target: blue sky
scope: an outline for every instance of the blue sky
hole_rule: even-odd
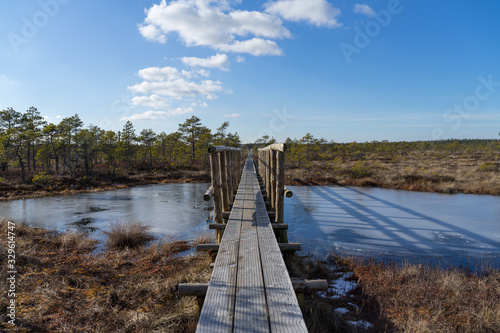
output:
[[[299,138],[308,133],[338,142],[384,140],[426,140],[456,138],[497,138],[500,131],[500,19],[500,2],[493,0],[474,1],[388,0],[347,1],[303,0],[235,1],[186,0],[168,1],[26,0],[0,2],[0,109],[11,107],[21,112],[34,105],[51,123],[78,113],[86,125],[93,124],[106,129],[120,130],[127,119],[131,120],[137,130],[151,128],[158,132],[174,132],[186,118],[197,115],[203,124],[214,129],[228,119],[231,133],[237,131],[245,143],[267,134],[281,141],[288,137]]]

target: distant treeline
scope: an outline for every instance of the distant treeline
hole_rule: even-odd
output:
[[[86,127],[77,114],[62,119],[59,124],[47,123],[35,107],[31,107],[26,112],[22,113],[10,108],[0,111],[0,180],[17,176],[24,182],[42,173],[73,176],[78,175],[87,175],[93,172],[106,173],[114,175],[118,171],[144,170],[201,169],[206,167],[207,149],[210,145],[222,145],[236,147],[244,146],[250,148],[262,147],[277,141],[266,135],[252,143],[242,145],[238,133],[228,133],[229,122],[225,121],[215,132],[203,125],[198,117],[193,116],[180,125],[178,130],[168,134],[164,132],[157,134],[151,129],[145,129],[137,134],[131,121],[127,121],[121,131],[104,130],[92,124]],[[315,138],[310,132],[299,139],[288,138],[285,142],[289,147],[286,161],[298,167],[306,166],[313,161],[340,159],[344,162],[348,160],[363,160],[371,154],[383,155],[392,158],[412,152],[421,152],[424,159],[424,152],[433,152],[444,156],[457,153],[496,159],[500,158],[500,140],[454,140],[399,142],[377,141],[361,143],[337,143],[321,138]]]
[[[300,139],[294,139],[288,138],[285,142],[289,148],[287,155],[287,161],[295,164],[300,167],[312,161],[331,160],[339,157],[344,162],[347,160],[362,160],[366,158],[371,154],[383,155],[389,158],[393,158],[397,156],[404,156],[410,152],[422,154],[422,158],[426,158],[424,153],[431,153],[441,155],[438,157],[446,157],[446,155],[457,154],[467,155],[472,158],[477,157],[497,159],[500,158],[500,140],[490,139],[460,139],[432,141],[390,142],[385,140],[360,143],[356,142],[348,143],[337,143],[321,138],[316,138],[310,133],[308,133]],[[275,139],[264,136],[255,143],[259,148],[275,142]]]
[[[183,168],[199,168],[204,166],[209,145],[240,146],[240,140],[237,133],[228,133],[229,122],[224,122],[214,133],[208,128],[202,125],[200,119],[193,116],[180,125],[176,132],[168,134],[164,132],[157,134],[151,129],[145,129],[137,134],[131,121],[127,121],[122,130],[116,132],[102,129],[91,124],[86,128],[77,114],[63,119],[57,125],[44,120],[37,108],[33,107],[22,113],[10,108],[0,111],[0,176],[8,177],[18,173],[23,182],[36,175],[45,172],[53,174],[66,174],[72,177],[76,174],[89,174],[94,171],[116,174],[117,169],[136,170],[152,170],[157,168],[163,170]]]

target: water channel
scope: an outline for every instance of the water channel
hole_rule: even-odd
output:
[[[449,265],[473,265],[479,262],[500,268],[500,197],[457,194],[451,195],[370,188],[327,186],[290,186],[295,196],[285,201],[285,220],[289,225],[289,241],[302,243],[304,252],[322,257],[332,252],[397,259],[403,258],[415,261],[440,262]],[[163,236],[173,236],[184,239],[192,239],[209,231],[207,223],[211,218],[211,203],[203,201],[202,197],[209,184],[160,184],[68,196],[27,199],[0,203],[0,217],[44,227],[50,227],[62,230],[72,228],[96,232],[96,237],[113,221],[138,221],[149,225],[152,231]]]

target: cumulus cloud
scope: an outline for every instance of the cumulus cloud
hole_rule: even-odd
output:
[[[158,28],[156,26],[152,25],[141,25],[143,26],[139,26],[139,30],[142,36],[146,38],[147,40],[162,43],[166,43],[166,36],[162,34]]]
[[[195,77],[197,73],[186,71],[180,71],[176,68],[170,67],[151,67],[140,70],[138,74],[144,81],[140,83],[128,87],[132,92],[140,94],[151,94],[178,99],[186,97],[204,97],[210,99],[216,99],[215,93],[222,91],[222,84],[220,81],[206,80],[196,81]],[[142,98],[137,98],[136,102],[140,101],[145,103],[149,102],[153,103],[150,95],[149,100]],[[156,98],[156,102],[162,101]]]
[[[288,21],[305,21],[316,26],[337,27],[343,26],[337,20],[337,18],[340,14],[340,10],[335,7],[325,0],[279,0],[272,2],[268,2],[264,5],[267,13],[277,15]]]
[[[198,82],[191,81],[183,79],[175,79],[177,80],[163,81],[158,81],[152,82],[148,81],[144,81],[140,83],[129,87],[130,90],[136,93],[141,93],[145,94],[150,93],[176,98],[191,97],[202,96],[212,100],[216,98],[215,92],[222,91],[222,83],[219,81],[205,80]]]
[[[216,68],[227,72],[230,63],[229,58],[226,54],[221,54],[217,53],[209,58],[185,57],[181,57],[181,61],[185,64],[192,67],[199,67]]]
[[[175,109],[167,111],[155,111],[151,110],[143,113],[137,113],[130,116],[120,118],[120,120],[125,121],[151,120],[162,119],[172,116],[181,115],[193,112],[193,108],[189,107],[187,108],[180,107]]]
[[[166,0],[162,0],[160,4],[156,4],[146,10],[146,18],[139,28],[140,33],[148,40],[160,42],[165,42],[168,34],[176,33],[187,46],[207,46],[217,50],[241,53],[248,53],[254,55],[278,55],[282,53],[281,49],[271,39],[290,38],[291,34],[282,24],[281,20],[272,14],[256,11],[232,10],[226,1],[200,0],[176,0],[167,4]]]
[[[241,114],[235,113],[231,114],[227,114],[222,117],[229,118],[236,118],[241,117]]]
[[[372,8],[365,4],[355,4],[353,12],[358,13],[365,15],[369,17],[373,17],[377,14],[376,13]]]
[[[170,102],[166,99],[156,94],[153,94],[149,96],[137,96],[132,98],[131,100],[132,104],[137,106],[139,105],[143,106],[152,107],[156,109],[163,109],[167,107],[169,103]]]
[[[221,50],[226,51],[230,51],[240,53],[247,53],[255,56],[270,55],[281,55],[283,52],[274,41],[258,38],[251,38],[253,39],[242,41],[236,41],[231,44],[226,44],[221,46]]]

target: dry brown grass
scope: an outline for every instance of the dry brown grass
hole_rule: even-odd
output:
[[[184,241],[169,240],[146,247],[142,246],[122,249],[109,249],[96,253],[93,249],[95,241],[82,234],[71,232],[63,233],[27,227],[16,223],[17,278],[16,284],[16,327],[12,328],[5,322],[7,305],[6,280],[3,275],[0,284],[1,293],[0,302],[0,331],[21,332],[194,332],[197,319],[195,300],[191,298],[180,298],[177,293],[177,285],[182,282],[208,282],[210,274],[209,259],[207,255],[183,256],[176,255],[191,247]],[[2,234],[6,234],[6,220],[0,220]],[[2,236],[0,246],[6,248],[7,238]],[[7,258],[1,255],[1,266],[5,267]]]
[[[499,170],[500,162],[496,161],[497,157],[489,157],[478,155],[445,154],[430,151],[425,153],[415,152],[410,152],[404,155],[391,158],[374,153],[366,154],[362,160],[352,159],[343,160],[339,158],[322,161],[314,161],[306,167],[297,168],[289,167],[286,174],[288,184],[329,184],[384,187],[420,191],[425,191],[445,193],[467,193],[500,195],[500,175]]]
[[[368,332],[392,332],[392,324],[380,315],[380,310],[376,301],[363,295],[359,286],[342,297],[321,297],[317,292],[307,293],[303,295],[299,295],[299,303],[309,332],[321,333],[338,332],[364,332],[368,331],[360,327],[353,326],[348,322],[366,321],[373,325]],[[340,259],[336,258],[327,262],[320,261],[316,259],[294,256],[287,264],[290,276],[302,279],[325,279],[330,283],[335,282],[340,277],[345,276],[347,269],[344,264]],[[349,313],[341,314],[335,311],[338,308],[349,309]],[[346,280],[357,283],[357,278],[353,276]]]
[[[149,227],[139,222],[114,222],[109,225],[109,229],[102,232],[107,236],[106,243],[109,248],[121,249],[128,248],[134,248],[146,245],[149,242],[155,239],[154,235],[148,232]]]
[[[391,265],[368,263],[353,259],[349,265],[359,279],[364,295],[373,299],[379,303],[382,315],[394,324],[398,331],[409,332],[500,332],[500,272],[492,270],[480,276],[475,275],[463,270],[452,268],[445,269],[415,264]]]

